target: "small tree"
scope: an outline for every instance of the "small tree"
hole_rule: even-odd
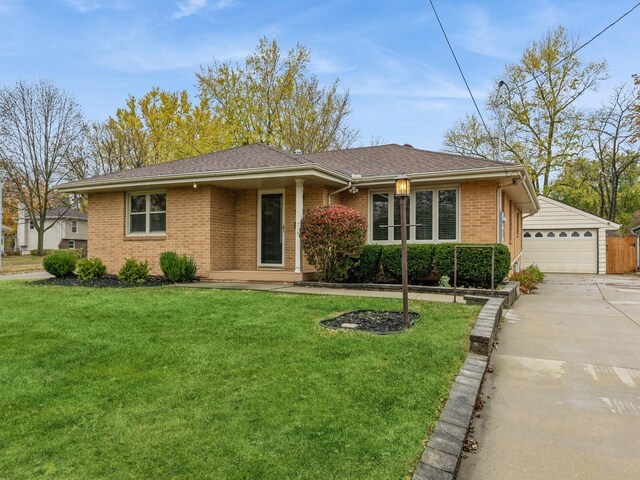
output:
[[[336,282],[344,279],[355,258],[359,256],[365,243],[367,224],[365,217],[358,211],[341,205],[319,207],[305,215],[302,220],[300,233],[302,239],[304,252],[308,259],[309,263],[318,269],[320,281]]]

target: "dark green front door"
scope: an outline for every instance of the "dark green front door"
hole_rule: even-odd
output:
[[[273,193],[271,194],[261,194],[261,254],[260,263],[264,264],[283,265],[283,217],[282,213],[283,201],[283,193]]]

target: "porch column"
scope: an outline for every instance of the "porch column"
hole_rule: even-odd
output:
[[[295,179],[296,188],[295,207],[295,227],[296,231],[295,242],[295,273],[302,273],[302,249],[300,233],[301,223],[303,215],[303,200],[304,186],[303,188],[304,179]]]

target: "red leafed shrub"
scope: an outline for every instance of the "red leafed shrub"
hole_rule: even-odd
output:
[[[335,282],[344,279],[354,261],[360,254],[365,243],[367,226],[366,218],[358,211],[342,205],[330,205],[316,208],[305,215],[302,220],[301,227],[301,235],[304,252],[310,264],[317,268],[320,281]]]

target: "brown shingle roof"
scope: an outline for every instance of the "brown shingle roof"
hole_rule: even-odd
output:
[[[328,168],[348,175],[355,174],[360,174],[364,177],[397,175],[403,173],[408,175],[412,174],[451,171],[501,166],[506,163],[475,157],[458,155],[417,149],[409,146],[403,146],[395,144],[366,147],[315,153],[304,155],[308,160]]]
[[[262,144],[252,144],[198,156],[101,176],[66,184],[65,188],[76,184],[115,183],[125,180],[146,179],[157,177],[228,171],[279,167],[298,166],[308,164],[315,164],[348,177],[354,174],[359,174],[363,177],[387,176],[401,174],[411,174],[465,170],[494,167],[508,164],[476,157],[428,151],[395,144],[304,154],[295,154]]]
[[[104,182],[131,179],[183,174],[212,172],[232,170],[240,170],[271,167],[282,167],[298,165],[308,163],[302,156],[293,154],[262,144],[252,144],[183,159],[142,167],[136,169],[95,177],[81,181],[82,183],[91,182]]]

